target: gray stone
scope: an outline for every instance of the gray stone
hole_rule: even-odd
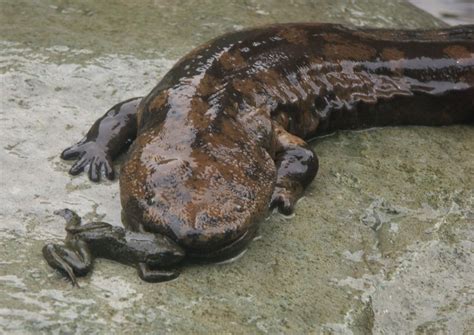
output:
[[[223,32],[264,23],[288,21],[326,21],[360,25],[412,28],[440,26],[444,24],[401,1],[238,1],[230,3],[217,0],[172,2],[163,0],[126,2],[72,1],[28,1],[8,0],[1,2],[1,49],[0,178],[0,333],[329,333],[344,334],[389,333],[468,333],[474,329],[473,311],[474,245],[474,130],[471,125],[440,128],[413,127],[377,129],[358,132],[340,132],[312,142],[321,162],[321,170],[291,219],[275,214],[262,224],[261,237],[250,245],[246,254],[234,263],[219,265],[188,265],[176,281],[151,285],[140,280],[134,269],[106,260],[97,260],[92,274],[80,280],[81,289],[74,288],[42,260],[41,249],[46,242],[61,242],[65,235],[63,219],[53,215],[54,210],[69,207],[91,220],[103,220],[120,226],[118,182],[91,183],[86,176],[71,177],[67,173],[70,163],[59,160],[59,152],[82,137],[94,120],[117,101],[146,94],[179,57],[200,43]]]

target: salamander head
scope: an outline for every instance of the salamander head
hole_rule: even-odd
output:
[[[249,230],[253,231],[256,225],[267,213],[276,177],[276,171],[272,158],[264,149],[251,141],[230,141],[225,135],[214,134],[211,141],[199,144],[194,142],[188,146],[176,143],[164,143],[163,137],[154,139],[145,144],[137,143],[132,149],[129,160],[123,166],[120,179],[121,192],[124,220],[133,229],[137,229],[141,226],[147,231],[160,233],[168,236],[189,250],[199,250],[210,251],[225,247],[238,239]]]

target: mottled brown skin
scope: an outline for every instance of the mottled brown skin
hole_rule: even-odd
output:
[[[317,173],[318,159],[306,141],[319,135],[342,129],[354,129],[392,125],[425,125],[434,126],[474,122],[474,25],[439,30],[407,31],[364,29],[352,30],[339,25],[297,23],[270,26],[226,34],[194,50],[178,62],[146,97],[132,99],[117,105],[96,122],[85,138],[61,154],[64,159],[79,159],[69,171],[74,175],[88,167],[90,179],[98,181],[103,170],[109,179],[113,178],[112,159],[133,141],[120,175],[121,198],[124,224],[129,230],[167,236],[185,250],[187,256],[202,258],[225,258],[236,254],[252,239],[259,224],[270,208],[277,207],[282,213],[291,214],[297,200]]]

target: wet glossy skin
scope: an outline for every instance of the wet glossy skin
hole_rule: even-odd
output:
[[[113,178],[112,159],[133,141],[120,175],[121,198],[124,224],[129,230],[167,236],[185,250],[187,256],[202,258],[226,258],[238,253],[253,237],[260,222],[270,208],[277,207],[283,214],[291,213],[297,200],[317,173],[318,159],[305,140],[336,130],[391,125],[444,125],[474,122],[474,26],[427,31],[351,30],[338,25],[320,24],[284,24],[237,32],[224,35],[194,50],[175,65],[147,97],[129,100],[114,107],[96,122],[82,142],[62,152],[65,159],[79,159],[69,171],[75,175],[88,167],[90,179],[99,181],[101,168],[108,178]]]
[[[165,236],[148,233],[137,233],[103,222],[97,222],[81,225],[81,219],[76,213],[67,209],[55,212],[55,213],[64,217],[67,223],[66,227],[67,235],[65,246],[50,244],[43,247],[43,255],[50,265],[65,272],[72,281],[74,285],[78,285],[75,275],[85,275],[90,271],[94,257],[102,257],[116,260],[122,263],[137,267],[139,276],[143,279],[149,281],[163,281],[173,279],[179,275],[176,271],[166,270],[167,267],[180,261],[184,258],[185,254],[182,248]],[[155,270],[158,266],[162,270]]]

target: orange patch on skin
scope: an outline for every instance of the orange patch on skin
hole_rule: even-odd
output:
[[[257,73],[256,78],[263,83],[268,86],[273,87],[278,87],[279,83],[281,82],[282,78],[281,74],[274,70],[268,70],[266,71],[261,71]]]
[[[281,147],[288,147],[292,145],[299,146],[305,146],[307,145],[305,141],[299,137],[292,134],[288,132],[283,128],[279,125],[274,123],[274,130],[276,134],[278,143]]]
[[[165,91],[163,91],[153,99],[150,104],[150,109],[155,110],[157,110],[163,107],[166,103],[168,99],[168,93]]]
[[[233,87],[238,91],[247,96],[249,96],[255,93],[256,93],[258,87],[256,82],[254,80],[248,79],[235,79],[233,82]]]
[[[215,77],[205,74],[204,76],[197,86],[197,93],[201,96],[203,97],[208,96],[214,93],[219,89],[219,84]]]
[[[293,97],[295,94],[293,90],[288,85],[285,79],[285,75],[279,71],[271,69],[271,70],[264,71],[257,73],[256,78],[259,83],[262,83],[262,90],[267,92],[273,97],[271,98],[275,100],[279,103],[288,103],[290,99],[289,94]]]
[[[372,48],[362,44],[326,44],[324,48],[324,54],[327,58],[343,60],[343,59],[360,61],[372,59],[376,54],[376,50]]]
[[[451,58],[459,58],[457,59],[464,58],[470,58],[474,56],[473,53],[469,52],[469,50],[463,46],[455,45],[447,47],[442,51]]]
[[[210,122],[209,117],[205,114],[209,109],[209,104],[198,97],[193,97],[191,101],[191,109],[193,112],[189,114],[188,120],[192,122],[193,127],[196,129],[205,129],[209,126]]]
[[[381,56],[383,60],[399,60],[405,58],[405,53],[402,51],[398,49],[394,48],[384,48],[381,53]]]
[[[305,31],[295,28],[287,28],[281,31],[280,31],[278,35],[289,42],[289,43],[301,45],[307,45],[308,43],[308,37]]]
[[[238,70],[243,68],[247,66],[247,64],[245,60],[242,56],[239,51],[236,51],[232,52],[226,52],[221,55],[220,60],[219,58],[220,63],[225,70]]]
[[[191,101],[191,107],[193,112],[197,112],[193,114],[202,115],[208,110],[209,106],[206,102],[201,99],[197,97],[193,97]]]
[[[243,98],[248,99],[248,102],[253,105],[257,103],[258,93],[260,90],[260,88],[258,84],[255,80],[251,79],[237,79],[233,80],[232,84],[235,89],[242,94]]]

